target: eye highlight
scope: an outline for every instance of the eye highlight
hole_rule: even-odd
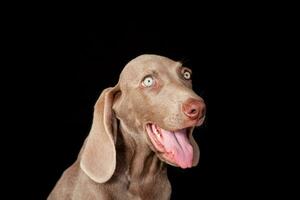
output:
[[[191,80],[192,74],[192,72],[186,68],[183,68],[181,71],[182,77],[186,80]]]
[[[154,80],[152,76],[147,76],[143,79],[142,84],[144,87],[150,87],[154,84]]]

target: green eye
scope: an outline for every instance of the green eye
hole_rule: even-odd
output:
[[[153,85],[154,81],[152,77],[150,76],[146,76],[148,77],[144,78],[143,83],[142,83],[144,87],[149,87]]]

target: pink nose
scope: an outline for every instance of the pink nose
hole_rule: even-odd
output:
[[[199,100],[191,98],[190,98],[185,102],[183,103],[182,108],[183,112],[188,118],[192,120],[199,119],[203,117],[204,117],[206,111],[205,104],[203,100]]]

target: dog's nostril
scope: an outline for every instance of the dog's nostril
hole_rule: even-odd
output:
[[[205,115],[205,105],[202,101],[194,99],[188,99],[182,106],[183,112],[187,117],[193,120],[196,119],[200,118]]]
[[[192,109],[190,113],[191,114],[196,114],[197,112],[197,110],[196,109]]]

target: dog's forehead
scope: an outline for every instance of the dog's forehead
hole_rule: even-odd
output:
[[[121,73],[121,77],[119,78],[126,77],[126,79],[130,78],[131,79],[136,78],[140,75],[142,75],[151,71],[162,72],[173,71],[173,69],[179,67],[177,66],[181,66],[181,63],[166,57],[157,55],[152,55],[146,54],[148,55],[143,55],[139,56],[132,60],[126,65]]]

